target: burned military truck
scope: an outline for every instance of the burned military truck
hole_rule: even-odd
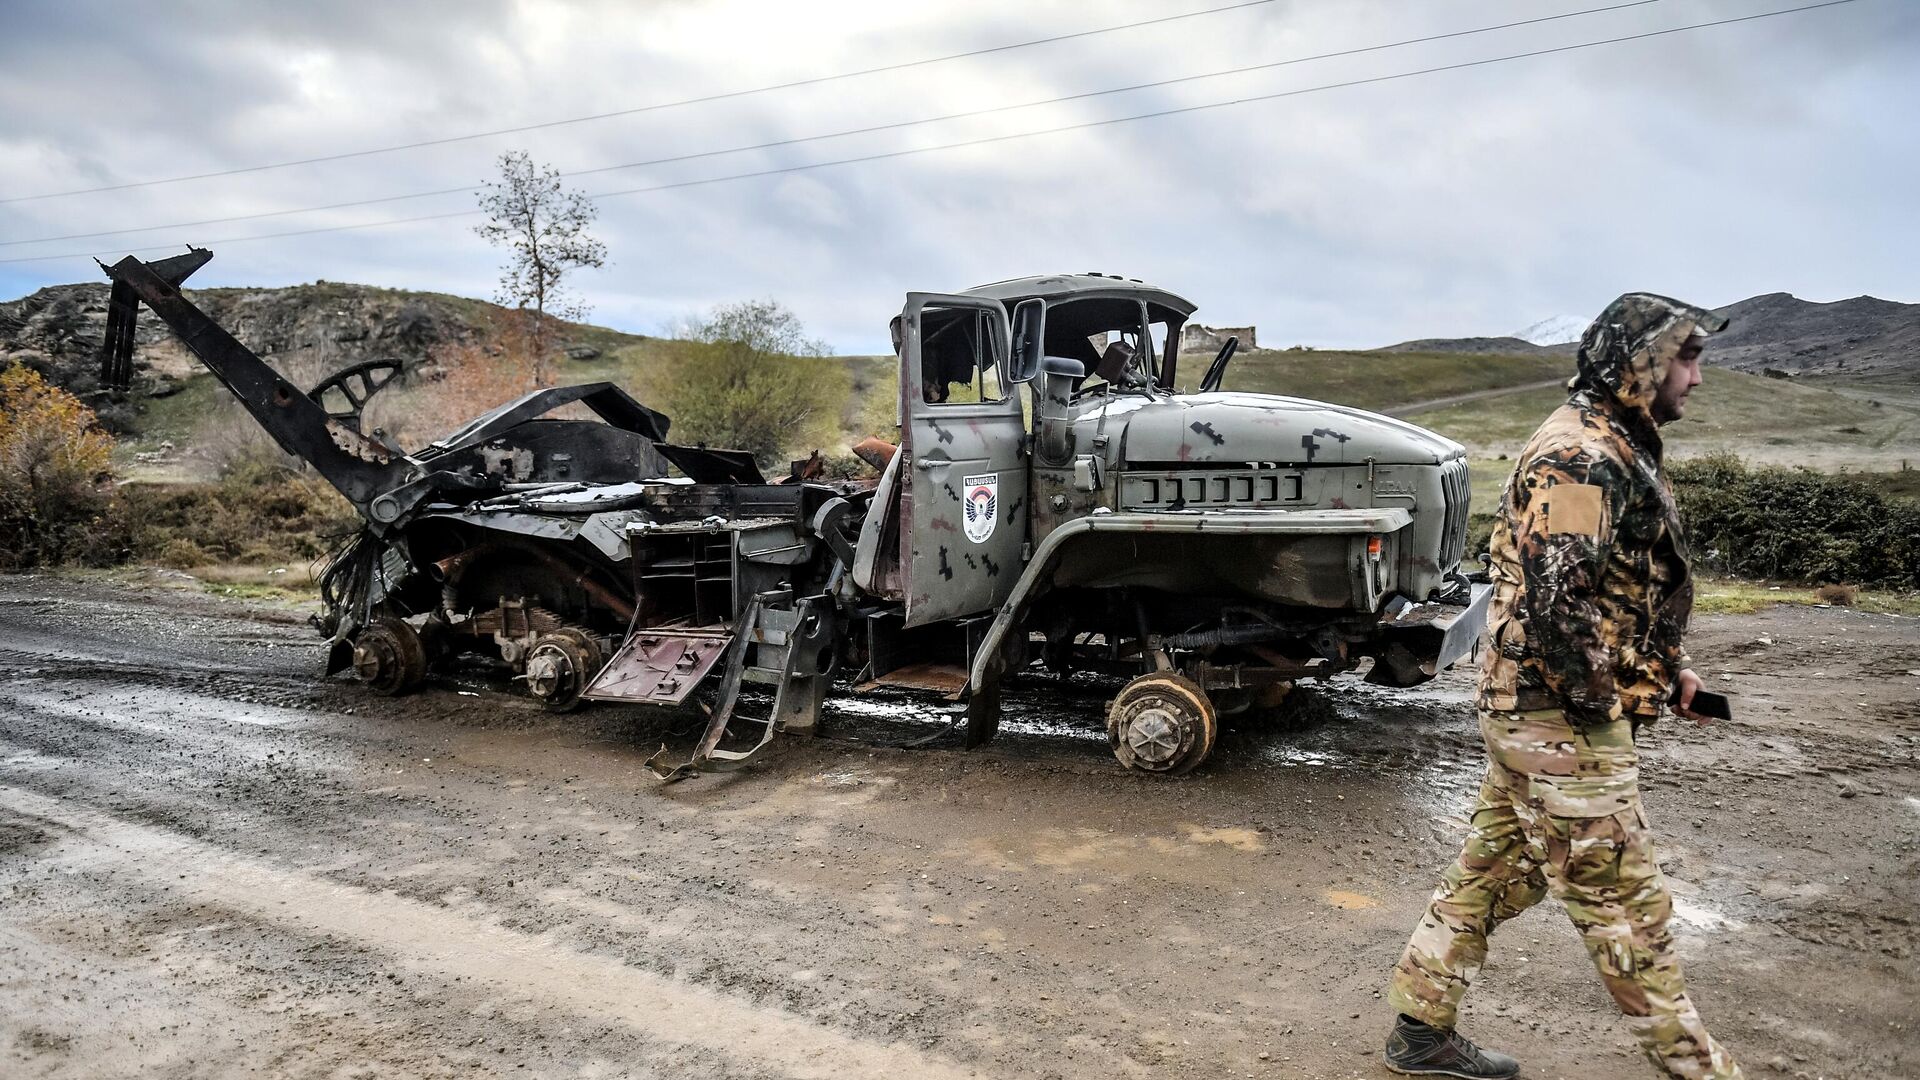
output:
[[[412,452],[360,431],[357,413],[380,372],[345,372],[302,394],[179,294],[179,285],[210,256],[199,249],[172,260],[117,262],[103,365],[109,385],[126,383],[135,310],[142,301],[166,321],[282,446],[305,459],[359,509],[366,527],[321,573],[330,673],[351,669],[376,692],[399,693],[419,684],[432,666],[471,654],[507,665],[535,698],[560,711],[591,700],[670,705],[710,696],[708,725],[689,762],[652,762],[664,777],[736,767],[763,752],[779,732],[812,733],[830,687],[910,686],[965,701],[965,745],[993,738],[1003,692],[1033,668],[1102,672],[1119,686],[1105,717],[1116,758],[1136,771],[1185,773],[1211,753],[1220,716],[1263,706],[1293,682],[1369,667],[1367,678],[1399,687],[1423,681],[1473,651],[1489,590],[1460,575],[1469,491],[1462,447],[1407,423],[1315,401],[1220,391],[1236,343],[1208,359],[1193,392],[1180,391],[1179,331],[1195,306],[1143,282],[1093,274],[1016,279],[955,294],[912,293],[892,326],[899,366],[899,442],[874,452],[877,480],[822,483],[799,469],[770,483],[746,454],[668,442],[670,421],[608,383],[533,391]],[[576,402],[597,420],[549,417]]]

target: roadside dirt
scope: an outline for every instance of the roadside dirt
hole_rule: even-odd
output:
[[[1552,379],[1459,394],[1399,405],[1383,411],[1384,416],[1405,417],[1418,412],[1448,407],[1469,402],[1561,386],[1567,382],[1565,378]]]
[[[40,577],[0,577],[0,1075],[11,1077],[461,1077],[481,1075],[692,1077],[1382,1077],[1383,981],[1441,867],[1454,853],[1481,764],[1462,675],[1401,695],[1343,683],[1311,696],[1286,723],[1230,730],[1202,774],[1162,783],[1120,773],[1097,734],[1098,689],[1043,684],[988,752],[889,748],[944,725],[946,713],[906,697],[859,698],[836,706],[827,734],[744,773],[663,787],[639,765],[686,718],[607,708],[552,718],[482,682],[447,681],[395,702],[319,676],[321,652],[296,614],[173,591],[140,591]],[[1680,908],[1682,946],[1704,1015],[1755,1076],[1920,1076],[1915,959],[1920,872],[1920,620],[1785,607],[1703,619],[1690,644],[1712,684],[1735,694],[1739,721],[1710,729],[1664,723],[1648,737],[1642,776]],[[1519,1055],[1531,1077],[1647,1076],[1560,909],[1549,903],[1502,929],[1463,1019],[1471,1035]]]

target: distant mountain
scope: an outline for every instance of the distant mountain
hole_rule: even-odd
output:
[[[1389,352],[1452,353],[1508,355],[1560,354],[1571,355],[1574,350],[1573,343],[1554,345],[1539,345],[1516,336],[1484,337],[1417,339],[1383,347],[1376,351]]]
[[[1549,316],[1509,336],[1537,345],[1546,346],[1577,342],[1592,320],[1570,315]]]
[[[1841,377],[1920,384],[1920,304],[1907,304],[1865,296],[1827,303],[1804,301],[1783,292],[1749,298],[1716,310],[1730,319],[1729,329],[1711,340],[1705,356],[1709,364],[1750,372],[1809,378]],[[1441,353],[1573,356],[1586,323],[1577,319],[1558,317],[1537,323],[1512,336],[1422,339],[1387,346],[1378,351]],[[1571,338],[1558,343],[1541,343],[1540,339],[1558,337],[1578,321]]]
[[[1920,304],[1906,304],[1865,296],[1826,303],[1801,300],[1787,293],[1759,295],[1716,310],[1730,320],[1729,329],[1712,339],[1705,357],[1714,364],[1757,373],[1769,369],[1803,377],[1838,376],[1879,379],[1910,379],[1920,385]]]

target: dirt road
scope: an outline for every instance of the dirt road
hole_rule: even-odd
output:
[[[1566,378],[1552,379],[1458,394],[1399,405],[1383,411],[1385,416],[1406,417],[1419,412],[1449,407],[1454,405],[1565,385]]]
[[[449,682],[396,702],[318,676],[320,650],[294,615],[184,593],[0,577],[0,1075],[11,1077],[444,1076],[837,1077],[1378,1077],[1385,975],[1459,832],[1480,764],[1460,676],[1403,697],[1343,686],[1303,708],[1292,727],[1231,731],[1203,775],[1162,783],[1120,774],[1101,740],[1073,730],[1098,714],[1091,690],[1051,688],[990,752],[888,749],[942,718],[903,699],[858,699],[831,718],[832,734],[742,774],[662,787],[639,768],[667,731],[655,715],[607,708],[554,719],[487,687]],[[1914,922],[1920,906],[1920,621],[1831,610],[1779,609],[1758,616],[1705,618],[1691,651],[1738,696],[1740,723],[1712,730],[1666,725],[1651,737],[1642,774],[1684,920],[1682,943],[1705,1015],[1756,1076],[1920,1076]],[[1646,1076],[1560,909],[1548,904],[1503,928],[1463,1021],[1476,1037],[1519,1054],[1531,1078]]]

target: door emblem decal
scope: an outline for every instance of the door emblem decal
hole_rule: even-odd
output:
[[[990,473],[963,477],[964,533],[972,543],[982,543],[992,536],[997,522],[998,473]]]

